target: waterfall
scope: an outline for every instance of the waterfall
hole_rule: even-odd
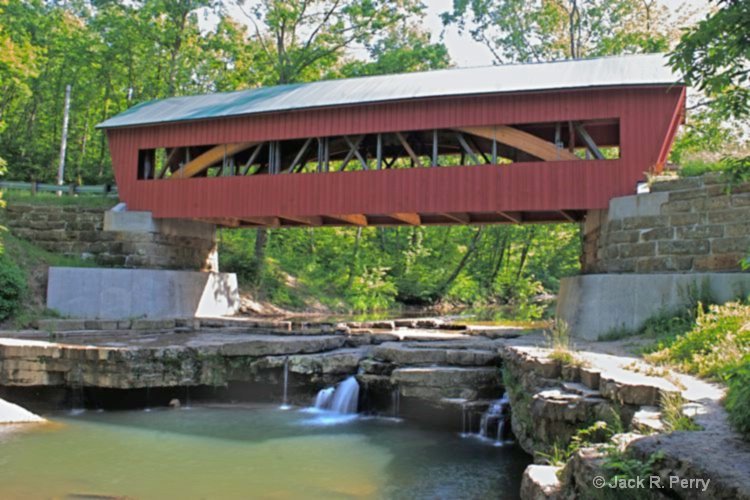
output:
[[[492,439],[499,443],[503,441],[509,409],[509,398],[504,394],[502,398],[492,403],[481,417],[480,426],[480,436],[485,438]],[[494,426],[494,436],[492,430]]]
[[[325,409],[329,408],[332,399],[335,391],[335,387],[329,387],[319,391],[317,394],[315,404],[315,408],[320,409]]]
[[[393,390],[391,395],[392,399],[392,412],[394,418],[398,418],[400,414],[400,390],[397,385]]]
[[[359,385],[355,377],[351,376],[336,386],[323,389],[317,393],[315,405],[316,409],[329,410],[337,413],[346,414],[353,414],[357,412],[359,393]]]
[[[281,409],[289,409],[290,407],[288,404],[288,387],[289,365],[289,359],[288,357],[284,359],[283,380],[283,397],[282,402]]]

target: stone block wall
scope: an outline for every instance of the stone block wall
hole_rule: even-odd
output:
[[[75,206],[51,206],[15,203],[9,203],[3,215],[4,223],[13,234],[51,252],[90,260],[101,267],[112,267],[217,271],[215,231],[212,225],[188,221],[178,221],[183,224],[187,223],[201,226],[202,231],[177,231],[161,230],[162,223],[149,230],[105,230],[105,209]]]
[[[741,270],[741,261],[750,251],[750,184],[735,186],[730,190],[720,175],[710,174],[700,177],[657,181],[652,184],[650,193],[613,199],[598,232],[590,228],[585,232],[584,273],[653,273],[676,272],[728,272]]]

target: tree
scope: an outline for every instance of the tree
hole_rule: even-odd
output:
[[[696,25],[686,30],[679,43],[669,57],[671,65],[682,74],[686,84],[690,85],[703,92],[710,101],[713,108],[717,110],[726,118],[744,119],[750,115],[750,2],[743,0],[718,0],[719,9],[710,14]]]
[[[625,53],[646,52],[657,52],[667,49],[669,35],[667,10],[655,0],[547,0],[540,2],[528,2],[521,0],[488,0],[482,1],[454,0],[452,11],[444,13],[442,17],[445,25],[456,25],[460,31],[468,31],[474,40],[483,44],[492,52],[496,63],[525,62],[600,56]]]

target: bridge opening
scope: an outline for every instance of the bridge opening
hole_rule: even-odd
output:
[[[453,128],[351,135],[312,137],[281,141],[261,141],[166,148],[140,149],[138,159],[138,180],[148,180],[300,173],[313,173],[434,167],[508,164],[512,163],[618,159],[620,155],[620,129],[619,118],[608,119],[487,126],[473,126]]]

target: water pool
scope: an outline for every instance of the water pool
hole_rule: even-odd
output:
[[[286,412],[269,406],[208,406],[170,410],[99,412],[48,415],[52,423],[20,432],[0,429],[0,496],[3,500],[49,498],[218,499],[335,499],[339,498],[448,499],[517,498],[522,471],[531,460],[514,445],[494,446],[449,432],[424,429],[403,421],[291,409]]]

